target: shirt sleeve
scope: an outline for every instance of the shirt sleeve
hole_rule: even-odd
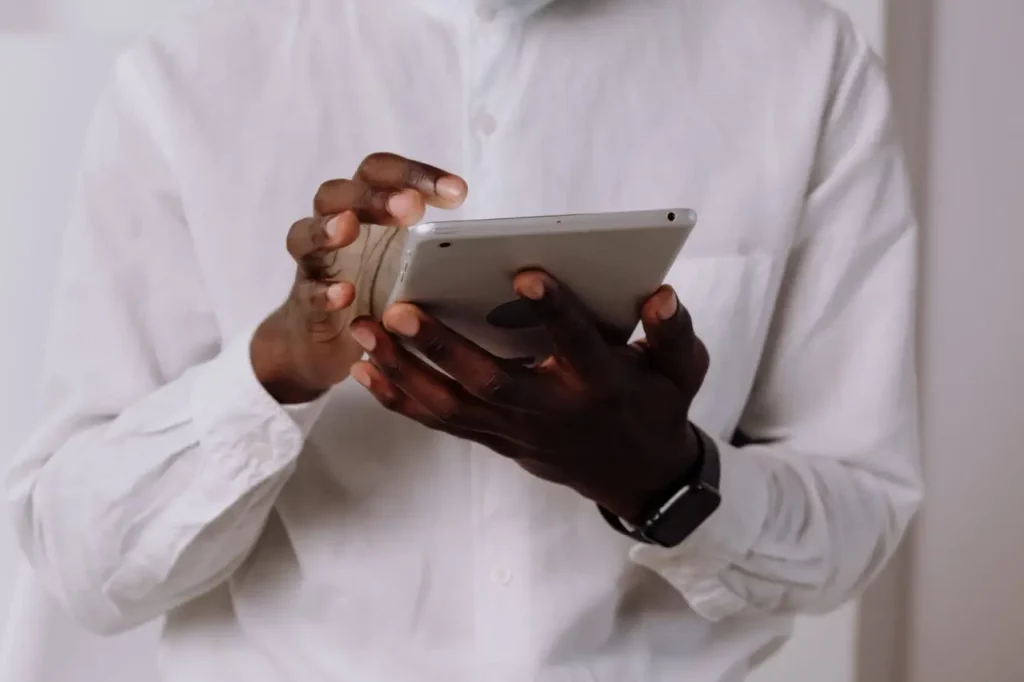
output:
[[[254,375],[249,354],[250,333],[223,340],[208,297],[156,116],[152,76],[135,54],[120,61],[114,85],[102,99],[87,141],[82,176],[63,244],[47,358],[42,423],[16,461],[7,481],[10,507],[20,544],[43,583],[79,621],[91,630],[110,634],[159,616],[224,581],[250,552],[320,410],[319,403],[286,411],[267,394]]]
[[[768,612],[824,612],[838,607],[859,593],[892,555],[921,500],[914,345],[917,269],[917,232],[901,148],[894,135],[889,95],[881,65],[863,39],[851,40],[853,47],[840,71],[824,124],[798,242],[791,255],[765,353],[740,430],[758,444],[736,447],[720,441],[722,508],[679,548],[635,547],[632,559],[656,571],[678,588],[697,612],[714,621],[751,609]]]

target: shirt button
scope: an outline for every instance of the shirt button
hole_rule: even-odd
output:
[[[476,130],[483,135],[488,137],[494,134],[497,129],[497,121],[493,115],[485,111],[481,111],[474,117],[473,124]]]
[[[496,585],[503,586],[508,586],[512,581],[512,574],[508,569],[501,567],[493,569],[491,573],[491,579]]]

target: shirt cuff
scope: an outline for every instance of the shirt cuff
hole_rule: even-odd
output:
[[[322,407],[320,402],[298,407],[294,415],[282,407],[264,388],[255,375],[250,356],[251,334],[246,334],[225,347],[215,359],[195,369],[189,388],[188,401],[201,468],[174,500],[172,534],[153,532],[143,537],[138,546],[105,586],[106,592],[138,599],[167,580],[190,544],[214,521],[239,527],[251,521],[249,510],[275,496],[280,484],[291,475],[314,417]]]
[[[289,467],[299,455],[326,402],[326,396],[308,404],[285,407],[278,403],[266,390],[255,375],[250,352],[253,330],[227,345],[219,357],[202,368],[193,385],[192,410],[202,449],[217,455],[214,459],[245,483],[254,485]]]
[[[665,548],[649,545],[639,545],[632,548],[630,555],[633,561],[658,573],[678,590],[698,614],[711,621],[719,621],[743,610],[747,605],[744,599],[728,588],[722,576],[733,566],[742,563],[757,542],[767,518],[769,505],[769,475],[753,450],[737,448],[716,439],[721,463],[720,492],[723,500],[718,510],[689,538],[676,548]]]
[[[327,393],[316,400],[308,403],[293,405],[287,405],[283,406],[284,411],[290,416],[302,434],[304,440],[308,438],[324,410],[327,400]]]

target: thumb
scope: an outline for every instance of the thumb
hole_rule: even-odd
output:
[[[697,393],[709,368],[709,357],[706,347],[696,336],[690,314],[680,302],[674,290],[668,286],[664,286],[643,304],[641,314],[642,322],[647,338],[647,348],[652,367],[671,381],[683,392],[691,397]]]

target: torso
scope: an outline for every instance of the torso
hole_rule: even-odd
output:
[[[243,21],[211,20],[195,45],[176,35],[185,83],[196,68],[206,92],[230,82],[232,98],[196,97],[170,118],[169,135],[189,135],[181,167],[200,165],[222,179],[200,186],[180,177],[187,216],[225,340],[242,332],[280,302],[294,273],[282,242],[290,224],[308,213],[320,182],[350,175],[366,153],[388,150],[444,167],[468,178],[472,198],[455,217],[491,217],[675,207],[695,208],[701,223],[670,276],[712,356],[712,370],[692,413],[695,421],[717,437],[732,435],[752,387],[789,251],[797,240],[821,116],[826,102],[838,19],[812,2],[737,0],[562,1],[519,23],[479,23],[466,30],[392,2],[275,0]],[[609,530],[591,504],[571,491],[539,481],[483,448],[433,433],[384,412],[356,387],[337,388],[251,557],[228,584],[169,616],[163,664],[170,680],[256,679],[261,680],[534,680],[538,682],[599,682],[739,679],[749,657],[787,631],[784,618],[715,624],[700,620],[665,581],[629,561],[629,542]],[[217,652],[220,671],[191,654],[206,648]],[[736,650],[732,659],[706,653],[723,644]],[[252,292],[244,306],[236,305],[240,287]]]

